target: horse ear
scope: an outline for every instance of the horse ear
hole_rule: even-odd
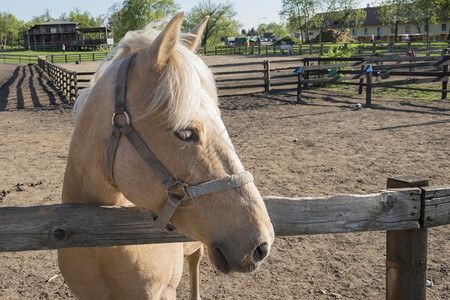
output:
[[[183,42],[186,47],[192,51],[195,51],[196,49],[200,44],[202,35],[205,29],[210,16],[206,16],[203,20],[184,37]]]
[[[174,50],[179,38],[181,28],[181,24],[184,16],[184,12],[181,12],[170,20],[166,27],[158,36],[154,41],[149,48],[148,48],[142,53],[143,57],[147,62],[151,62],[152,64],[151,68],[156,70],[160,70],[166,64],[169,59],[173,54]],[[147,64],[143,64],[147,66]]]

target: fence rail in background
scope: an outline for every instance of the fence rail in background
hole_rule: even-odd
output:
[[[391,42],[389,43],[339,43],[344,47],[351,45],[357,45],[357,49],[356,52],[360,55],[372,55],[377,53],[381,54],[398,54],[404,53],[410,49],[413,51],[422,55],[427,55],[440,54],[443,48],[450,47],[450,42],[401,42],[395,43]],[[210,48],[202,49],[202,53],[206,55],[234,55],[238,54],[249,55],[277,55],[282,54],[281,45],[250,45],[248,46],[242,45],[236,46],[217,46],[213,49]],[[295,44],[291,45],[293,49],[294,55],[323,55],[336,45],[335,43],[314,43],[308,44]]]
[[[297,89],[297,103],[301,103],[302,90],[314,84],[341,84],[358,86],[358,93],[362,94],[365,87],[366,95],[366,107],[371,107],[373,88],[387,88],[406,89],[441,93],[441,99],[446,99],[448,92],[448,82],[450,57],[444,48],[441,56],[426,56],[412,57],[395,55],[365,56],[345,58],[304,57],[285,60],[268,60],[261,62],[256,62],[215,65],[210,66],[214,72],[220,95],[229,95],[244,94],[281,89]],[[90,79],[94,72],[71,72],[53,64],[48,59],[58,62],[58,60],[64,59],[63,63],[70,58],[66,55],[58,56],[53,55],[46,60],[39,58],[38,63],[55,83],[57,87],[63,91],[68,101],[74,101],[82,89],[88,86]],[[92,53],[85,58],[75,55],[70,59],[101,59],[105,56]],[[440,89],[435,86],[430,87],[410,87],[411,84],[434,83],[441,83]],[[301,71],[296,73],[292,71],[301,66]],[[365,72],[365,67],[370,66],[371,72]]]
[[[38,58],[44,58],[48,61],[56,64],[69,63],[79,62],[94,61],[99,61],[105,58],[108,53],[106,52],[87,52],[85,53],[73,53],[59,54],[37,55],[26,55],[4,54],[0,54],[0,62],[4,63],[25,64],[31,63],[38,64]]]
[[[310,84],[334,84],[355,85],[359,86],[358,93],[362,94],[364,86],[366,89],[366,107],[370,107],[372,102],[372,89],[381,87],[386,88],[406,89],[441,93],[441,99],[446,99],[448,91],[448,83],[450,56],[445,54],[441,56],[429,57],[387,56],[369,56],[346,58],[332,58],[310,57],[302,59],[303,64],[301,72],[298,75],[297,98],[297,102],[300,103],[302,90]],[[408,85],[415,84],[433,83],[434,82],[441,83],[440,88],[434,88],[412,87]]]
[[[43,59],[39,58],[38,63],[39,66],[48,77],[52,80],[55,85],[63,94],[68,101],[75,101],[77,96],[77,73],[73,71],[69,71],[63,68],[49,62]]]

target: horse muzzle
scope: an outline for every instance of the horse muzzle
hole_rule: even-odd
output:
[[[236,256],[231,248],[223,244],[218,243],[214,243],[211,247],[208,247],[209,258],[211,262],[217,270],[225,274],[230,273],[235,271],[245,273],[255,271],[261,264],[264,259],[268,256],[272,242],[263,242],[258,245],[242,257]]]

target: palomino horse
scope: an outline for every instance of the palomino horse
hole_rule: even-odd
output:
[[[65,204],[75,202],[100,206],[135,206],[154,212],[157,217],[156,221],[163,230],[173,227],[206,245],[210,262],[222,273],[255,271],[268,254],[274,238],[273,228],[264,203],[249,172],[245,171],[233,148],[217,107],[217,93],[212,73],[201,59],[192,52],[197,49],[207,18],[188,34],[179,35],[183,17],[182,13],[173,18],[161,33],[151,28],[128,33],[119,45],[119,50],[110,65],[95,79],[95,83],[78,98],[76,108],[76,124],[70,147],[64,181],[62,199]],[[194,254],[193,261],[198,263],[202,248],[191,244],[174,243],[164,244],[62,249],[58,251],[59,266],[67,284],[79,299],[174,299],[183,268],[183,254]]]

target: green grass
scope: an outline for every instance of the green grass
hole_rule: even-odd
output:
[[[106,50],[102,51],[68,51],[64,52],[60,50],[39,51],[27,50],[16,50],[0,50],[0,63],[10,63],[21,64],[34,63],[36,64],[38,60],[38,56],[46,56],[48,60],[52,61],[56,63],[74,62],[79,60],[84,61],[97,61],[102,60],[109,51]]]
[[[372,89],[372,97],[395,99],[406,101],[412,100],[425,101],[430,101],[437,100],[441,99],[441,93],[437,91],[435,92],[421,91],[409,89],[399,89],[393,88],[380,87]],[[332,92],[338,92],[345,93],[349,95],[358,95],[358,86],[332,85],[324,85],[322,86],[313,86],[310,88],[324,90]],[[425,83],[421,84],[411,84],[406,87],[412,88],[433,89],[438,90],[442,88],[442,83]],[[365,96],[365,86],[364,88],[362,96]]]

